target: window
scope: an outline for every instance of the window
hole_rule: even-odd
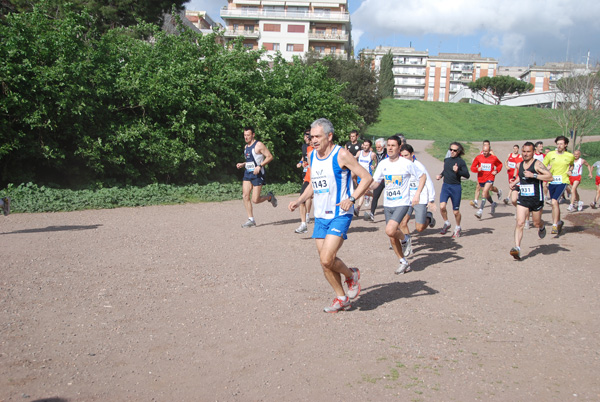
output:
[[[281,31],[281,27],[280,24],[264,24],[264,26],[263,30],[266,32],[279,32]]]
[[[325,35],[326,31],[326,28],[321,27],[317,27],[315,30],[315,33],[321,35]]]
[[[251,43],[245,43],[243,44],[244,48],[251,49],[249,50],[253,49],[253,44]]]
[[[303,16],[308,15],[309,7],[297,6],[288,6],[287,8],[288,16],[291,12],[292,13],[295,15]]]
[[[233,30],[236,31],[239,29],[239,24],[233,24]]]
[[[254,32],[254,25],[244,25],[244,30],[247,32]]]
[[[294,47],[294,45],[292,44],[287,44],[286,49],[286,51],[291,52],[293,51]]]
[[[273,44],[272,48],[273,46],[272,50],[275,51],[279,51],[280,49],[280,44],[278,43],[273,43],[272,46]]]
[[[338,31],[338,28],[336,27],[332,27],[331,30],[332,35],[337,35]]]
[[[304,33],[305,31],[305,26],[303,25],[288,25],[288,33]]]
[[[330,51],[331,54],[336,53],[337,47],[335,46],[331,46]]]
[[[324,53],[325,51],[325,46],[314,46],[314,50],[319,53]]]

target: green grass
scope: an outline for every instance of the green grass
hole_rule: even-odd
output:
[[[386,99],[381,102],[379,122],[369,127],[366,133],[366,137],[387,137],[399,132],[404,133],[408,139],[414,139],[437,140],[448,143],[454,141],[467,142],[465,141],[480,142],[485,139],[492,141],[548,139],[562,134],[561,129],[550,117],[555,111],[547,109],[481,105],[460,103],[447,103],[412,101]],[[589,135],[600,135],[600,127],[594,132]]]

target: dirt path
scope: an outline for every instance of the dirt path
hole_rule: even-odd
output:
[[[598,268],[598,238],[586,233],[583,226],[567,224],[565,234],[538,239],[534,230],[525,231],[522,261],[516,262],[507,254],[513,243],[513,208],[501,204],[494,218],[487,211],[479,222],[470,206],[462,204],[464,236],[455,241],[431,228],[415,238],[411,273],[395,277],[396,262],[384,234],[382,214],[379,210],[375,223],[355,220],[339,256],[351,266],[361,267],[363,291],[349,312],[327,315],[321,310],[334,296],[322,275],[314,243],[307,235],[297,235],[298,215],[285,210],[292,197],[287,195],[276,209],[267,204],[256,206],[257,228],[241,229],[245,216],[241,201],[49,214],[16,214],[0,219],[0,298],[0,401],[32,401],[51,397],[72,401],[144,400],[221,401],[341,401],[600,400],[600,272]],[[423,151],[426,142],[411,141],[432,175],[438,173],[442,165]],[[493,143],[501,156],[508,153],[512,144]],[[579,214],[597,220],[600,212],[587,209]]]

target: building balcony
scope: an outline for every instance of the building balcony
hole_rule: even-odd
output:
[[[256,39],[260,38],[260,33],[257,29],[256,31],[243,30],[237,29],[239,30],[226,30],[224,34],[224,36],[228,38],[232,38],[242,36],[249,39]]]
[[[319,33],[309,32],[308,35],[309,40],[316,40],[328,42],[347,42],[349,38],[349,34],[339,34],[323,33]]]
[[[426,75],[425,69],[421,71],[416,69],[415,70],[407,71],[397,71],[393,70],[392,72],[394,77],[425,77]]]
[[[397,60],[393,60],[393,65],[396,66],[416,66],[425,67],[426,65],[426,61],[418,62],[420,61],[409,61]]]
[[[350,17],[349,13],[341,12],[295,12],[262,10],[258,9],[254,10],[242,9],[223,9],[219,12],[222,19],[233,19],[237,18],[244,19],[280,19],[287,20],[310,21],[320,21],[324,22],[328,21],[335,22],[350,22]]]
[[[340,58],[347,59],[349,54],[345,51],[329,52],[320,52],[316,51],[312,53],[317,57],[320,58],[324,58],[328,56],[335,58]]]

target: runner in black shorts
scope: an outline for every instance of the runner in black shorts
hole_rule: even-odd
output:
[[[525,223],[531,211],[533,218],[534,226],[539,228],[538,232],[539,238],[544,238],[546,234],[544,223],[542,219],[542,215],[544,202],[543,187],[543,181],[547,181],[552,180],[552,175],[543,163],[533,158],[534,144],[530,142],[526,142],[522,148],[523,161],[517,167],[517,176],[510,181],[510,189],[518,192],[515,234],[515,246],[509,252],[515,259],[520,260],[520,244],[522,239]]]

